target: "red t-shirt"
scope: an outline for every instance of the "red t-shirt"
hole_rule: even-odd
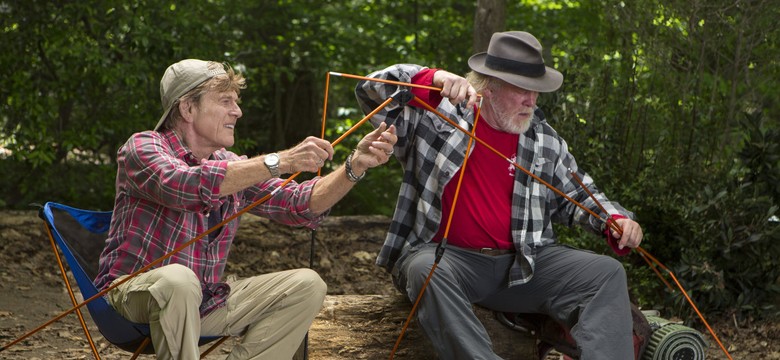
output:
[[[477,142],[468,159],[463,180],[447,238],[448,244],[469,248],[491,248],[510,249],[514,248],[511,236],[511,209],[514,178],[516,168],[505,159],[509,158],[515,163],[519,135],[503,132],[493,129],[481,117],[476,128],[476,136],[500,152],[504,157],[499,156],[481,144]],[[445,187],[442,199],[442,223],[433,241],[439,242],[443,238],[462,167]]]

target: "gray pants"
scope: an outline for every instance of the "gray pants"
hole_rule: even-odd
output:
[[[492,344],[486,331],[473,312],[472,303],[500,312],[531,313],[546,314],[568,327],[581,352],[581,360],[629,360],[634,358],[631,317],[626,275],[621,263],[610,257],[559,245],[551,245],[540,249],[537,253],[534,276],[527,284],[507,288],[508,270],[515,260],[515,254],[490,256],[449,246],[437,267],[418,307],[417,316],[420,326],[431,341],[441,359],[500,359],[492,350]],[[433,265],[436,243],[403,254],[393,271],[396,285],[405,290],[412,301],[416,299]]]
[[[200,336],[243,335],[242,342],[233,348],[227,359],[291,359],[299,347],[314,318],[319,312],[326,293],[327,287],[317,273],[308,269],[291,270],[266,274],[239,280],[227,280],[232,289],[225,305],[200,319],[199,308],[202,298],[200,284],[195,274],[185,266],[175,264],[161,267],[139,275],[107,293],[109,302],[123,317],[135,322],[150,324],[152,342],[158,359],[199,359],[198,340]]]

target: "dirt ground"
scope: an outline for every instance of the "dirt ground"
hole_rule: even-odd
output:
[[[3,347],[72,307],[41,221],[34,211],[18,212],[0,212],[0,343]],[[328,284],[330,295],[363,294],[396,295],[396,290],[392,287],[388,274],[373,263],[390,220],[380,216],[359,217],[330,217],[316,233],[314,269],[318,271]],[[227,272],[244,276],[310,265],[311,231],[274,225],[263,219],[245,216],[231,254]],[[93,357],[75,315],[71,314],[0,353],[0,359],[88,359]],[[758,321],[738,323],[731,319],[709,318],[710,323],[726,346],[733,359],[780,359],[780,323]],[[127,358],[129,354],[116,349],[105,342],[88,319],[103,359]],[[728,359],[708,333],[705,337],[709,343],[707,359]],[[230,340],[207,359],[223,359],[233,340]],[[387,347],[392,349],[395,339],[387,339]],[[353,353],[344,359],[357,358]]]

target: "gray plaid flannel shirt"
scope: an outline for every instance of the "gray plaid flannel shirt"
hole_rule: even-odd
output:
[[[434,114],[419,107],[407,106],[394,102],[379,112],[370,120],[375,127],[382,122],[396,125],[398,140],[395,146],[395,156],[402,164],[404,171],[393,220],[376,262],[391,272],[405,248],[421,246],[431,241],[438,229],[442,220],[441,198],[445,185],[452,179],[463,163],[468,136]],[[510,270],[508,286],[523,284],[532,279],[536,251],[541,247],[558,241],[551,225],[556,222],[570,226],[578,224],[595,233],[602,234],[604,223],[517,169],[512,200],[512,239],[518,252],[515,263]],[[517,163],[596,213],[600,213],[598,207],[571,177],[569,169],[576,172],[609,213],[633,218],[633,214],[605,197],[595,186],[590,176],[578,169],[575,159],[568,151],[566,143],[545,120],[543,112],[537,108],[529,130],[520,136],[517,151]],[[399,90],[399,86],[372,81],[361,81],[356,88],[356,95],[362,111],[367,114]],[[373,73],[369,77],[410,83],[412,78],[425,67],[409,64],[398,64]],[[474,121],[474,111],[462,105],[453,105],[445,99],[438,106],[437,110],[464,128],[471,131]]]

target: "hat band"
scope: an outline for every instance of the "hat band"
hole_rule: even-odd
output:
[[[546,69],[544,64],[536,64],[517,61],[492,56],[488,54],[485,62],[485,66],[493,70],[504,72],[508,72],[529,77],[541,77],[545,75]]]

